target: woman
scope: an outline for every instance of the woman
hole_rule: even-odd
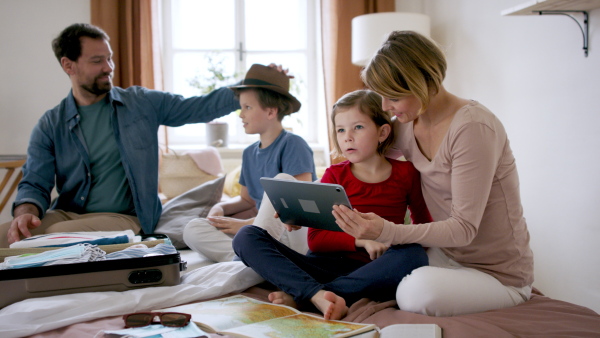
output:
[[[362,78],[367,86],[382,96],[382,107],[396,116],[394,123],[397,136],[390,157],[402,155],[414,164],[421,175],[423,195],[434,221],[426,224],[404,225],[391,223],[374,214],[362,214],[342,206],[333,208],[337,222],[343,230],[357,238],[370,239],[387,244],[418,243],[428,248],[430,265],[415,270],[399,284],[396,295],[400,309],[413,312],[439,316],[450,316],[515,306],[529,299],[533,280],[533,255],[529,246],[529,235],[521,206],[518,175],[514,158],[503,125],[489,110],[477,102],[460,98],[446,91],[442,84],[446,70],[444,53],[432,42],[414,31],[393,32],[363,71]]]

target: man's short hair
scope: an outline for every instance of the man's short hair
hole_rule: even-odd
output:
[[[63,56],[75,62],[81,55],[81,37],[88,37],[94,39],[103,39],[110,42],[109,36],[100,28],[86,23],[77,23],[69,26],[62,31],[59,36],[52,41],[52,47],[59,64]]]

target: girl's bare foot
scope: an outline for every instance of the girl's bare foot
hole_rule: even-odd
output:
[[[347,314],[348,308],[343,298],[330,291],[319,290],[311,299],[311,302],[323,313],[324,319],[329,320],[338,320],[342,318]]]
[[[297,305],[292,296],[282,291],[277,291],[270,293],[268,296],[269,301],[274,304],[280,304],[289,306],[297,309]]]

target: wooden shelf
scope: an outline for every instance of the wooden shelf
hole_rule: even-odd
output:
[[[539,11],[589,11],[593,9],[600,8],[600,0],[531,0],[519,5],[507,9],[502,11],[501,15],[505,16],[512,15],[539,15]]]

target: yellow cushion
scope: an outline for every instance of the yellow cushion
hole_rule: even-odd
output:
[[[325,171],[328,167],[324,166],[317,166],[315,172],[316,173],[317,179],[321,179]]]
[[[241,191],[241,185],[239,184],[239,180],[241,172],[241,165],[239,165],[229,172],[226,177],[224,186],[223,191],[227,196],[234,197],[240,195]]]
[[[226,177],[224,188],[223,192],[230,197],[234,197],[240,195],[241,190],[241,186],[239,183],[239,179],[241,171],[241,165],[239,165],[229,172]],[[320,167],[316,167],[316,171],[317,179],[321,178],[327,168],[328,167],[322,166]]]

